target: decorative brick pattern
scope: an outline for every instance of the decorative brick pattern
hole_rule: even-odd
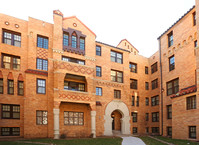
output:
[[[41,48],[37,48],[37,58],[48,59],[48,49]]]
[[[91,97],[85,96],[76,95],[64,94],[59,94],[59,98],[68,100],[77,101],[91,101]]]
[[[111,82],[97,81],[96,80],[96,84],[100,86],[114,87],[119,88],[123,88],[123,85],[118,83]]]

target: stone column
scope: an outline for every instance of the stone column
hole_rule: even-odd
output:
[[[93,134],[93,138],[96,138],[96,111],[91,111],[91,133]]]
[[[54,139],[59,139],[59,114],[60,110],[55,108],[53,109],[54,117]]]
[[[104,128],[104,135],[109,136],[113,135],[112,130],[112,124],[113,118],[111,118],[111,115],[104,115],[104,121],[105,119]]]

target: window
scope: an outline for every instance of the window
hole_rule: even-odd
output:
[[[123,83],[123,72],[112,70],[111,71],[111,80],[115,82]]]
[[[197,40],[195,40],[194,43],[194,47],[197,47]]]
[[[47,71],[48,69],[48,60],[37,58],[37,69],[43,70]]]
[[[114,90],[114,98],[119,99],[121,99],[121,91],[119,90]]]
[[[3,79],[1,77],[0,82],[0,94],[3,94]]]
[[[84,83],[74,82],[68,81],[64,81],[64,89],[67,90],[78,91],[85,92],[86,91],[85,88],[85,84]]]
[[[145,66],[145,74],[148,74],[148,67]]]
[[[70,45],[74,48],[77,48],[77,36],[75,32],[72,34],[72,45]]]
[[[18,127],[2,127],[1,130],[1,136],[20,136],[20,128]]]
[[[130,88],[133,89],[137,89],[138,88],[137,85],[137,80],[133,79],[131,79],[130,82]]]
[[[36,124],[39,125],[47,125],[48,121],[48,120],[47,117],[48,119],[47,115],[48,115],[47,111],[38,111],[37,109],[36,114]]]
[[[130,63],[129,66],[131,72],[136,73],[137,73],[137,64],[135,63]]]
[[[191,15],[193,15],[193,26],[197,25],[196,24],[196,12],[195,12]]]
[[[137,122],[137,113],[136,112],[132,112],[132,120],[133,122]]]
[[[167,136],[172,136],[172,127],[167,127]]]
[[[175,69],[175,59],[174,55],[170,57],[169,58],[169,71],[171,71]]]
[[[137,96],[136,106],[139,106],[139,96]]]
[[[18,95],[24,95],[24,82],[22,81],[18,81]]]
[[[194,109],[196,109],[196,96],[190,96],[192,97],[187,97],[186,101],[187,99],[187,110]]]
[[[146,127],[146,133],[149,133],[149,127]]]
[[[78,59],[69,57],[62,56],[62,60],[65,61],[79,64],[84,65],[85,65],[85,61],[83,60]]]
[[[145,98],[145,102],[146,106],[149,106],[149,98],[147,98],[149,97]]]
[[[64,125],[82,125],[80,126],[84,125],[84,113],[82,112],[71,112],[65,111],[64,114]]]
[[[64,32],[63,35],[63,45],[65,46],[69,46],[69,34]]]
[[[45,94],[46,92],[46,80],[42,79],[37,79],[37,93],[40,94]]]
[[[158,79],[156,79],[151,82],[152,86],[152,90],[158,88]]]
[[[151,97],[151,106],[154,106],[159,105],[159,96],[157,95],[158,96]]]
[[[101,67],[100,66],[96,66],[96,76],[101,77]]]
[[[19,47],[21,47],[21,34],[17,32],[7,30],[3,29],[3,43]]]
[[[123,62],[123,57],[122,53],[116,52],[115,51],[111,51],[111,60],[112,62],[116,62],[122,64]]]
[[[101,96],[102,96],[102,88],[98,87],[96,87],[96,95]]]
[[[149,83],[147,82],[145,82],[145,90],[149,90]]]
[[[153,112],[152,115],[152,122],[159,122],[159,112]]]
[[[173,44],[173,31],[171,31],[168,35],[168,47],[171,47]]]
[[[196,126],[189,126],[189,138],[196,139]]]
[[[132,106],[135,106],[135,96],[132,96]]]
[[[147,116],[145,116],[146,118],[145,117],[146,121],[149,121],[149,113],[144,114]]]
[[[137,133],[137,127],[133,127],[133,134]]]
[[[37,35],[37,47],[48,49],[48,38],[43,36]]]
[[[152,127],[152,133],[159,133],[159,127]]]
[[[16,105],[2,104],[2,119],[20,119],[20,105]]]
[[[167,105],[167,119],[172,119],[172,105]]]
[[[85,50],[85,38],[82,38],[81,36],[80,41],[80,48],[81,50]]]
[[[96,55],[101,56],[101,46],[96,46]]]
[[[152,65],[151,66],[151,74],[155,73],[158,69],[157,68],[157,62]]]
[[[174,94],[176,94],[179,90],[179,79],[177,79],[179,78],[175,79],[169,82],[167,82],[167,96]]]
[[[13,95],[14,93],[14,80],[8,80],[8,94],[9,94]]]
[[[20,70],[20,57],[10,55],[4,54],[2,54],[2,61],[3,59],[2,64],[2,68],[11,69],[16,70]]]

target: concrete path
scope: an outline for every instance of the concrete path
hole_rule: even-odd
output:
[[[140,138],[134,137],[121,137],[123,138],[122,145],[146,145]]]

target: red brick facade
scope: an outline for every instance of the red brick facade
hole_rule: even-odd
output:
[[[53,11],[54,24],[49,23],[29,17],[28,21],[21,20],[4,14],[0,14],[0,41],[0,58],[1,62],[0,79],[0,138],[11,136],[18,136],[26,138],[39,138],[46,137],[53,138],[58,138],[64,134],[68,137],[84,137],[93,136],[112,135],[112,130],[118,130],[125,134],[159,134],[165,136],[171,136],[174,138],[186,139],[193,138],[199,139],[198,129],[199,115],[198,107],[199,103],[197,98],[195,102],[196,106],[189,104],[191,108],[187,107],[188,97],[196,95],[198,99],[197,85],[199,73],[198,68],[198,60],[199,56],[198,49],[194,45],[198,37],[199,21],[197,14],[196,25],[193,24],[194,11],[199,11],[197,2],[195,6],[190,11],[158,38],[160,45],[160,50],[148,58],[139,55],[139,51],[128,41],[124,39],[115,47],[95,40],[96,36],[91,30],[76,17],[72,17],[64,18],[62,13],[58,10]],[[171,104],[172,117],[168,117],[168,108]],[[20,46],[16,46],[17,40],[17,36],[21,37]],[[190,126],[193,132],[190,138]],[[196,129],[196,137],[194,137],[194,129]],[[14,60],[20,60],[19,65]],[[19,105],[20,109],[16,110]],[[21,115],[14,117],[17,114]],[[168,43],[169,40],[173,42]]]

